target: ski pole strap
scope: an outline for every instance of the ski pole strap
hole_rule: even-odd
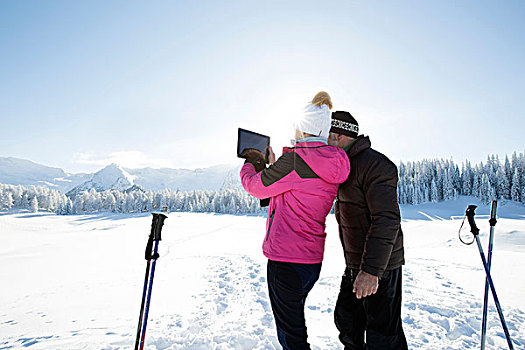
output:
[[[153,241],[154,243],[153,236],[153,230],[152,228],[152,232],[149,236],[145,252],[145,259],[149,261],[150,260],[154,259],[158,259],[160,255],[157,253],[153,254]]]
[[[462,223],[458,232],[458,237],[461,242],[466,245],[471,245],[475,240],[474,236],[472,236],[472,240],[468,241],[462,237],[461,231],[464,225],[465,221],[466,215],[465,216],[463,219]]]
[[[475,209],[478,207],[475,205],[469,205],[466,211],[466,216],[468,220],[469,224],[471,228],[471,232],[472,232],[474,236],[478,235],[480,231],[478,227],[477,227],[474,219],[475,213]]]

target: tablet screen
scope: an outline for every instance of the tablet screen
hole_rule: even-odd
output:
[[[251,148],[259,150],[264,156],[266,153],[266,149],[270,143],[270,137],[250,131],[243,129],[239,128],[238,131],[237,156],[240,157],[241,153],[247,148]]]

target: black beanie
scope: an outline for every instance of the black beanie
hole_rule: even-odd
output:
[[[349,112],[343,111],[336,111],[332,113],[332,117],[331,128],[330,132],[332,132],[348,136],[354,138],[358,138],[359,127],[357,122],[353,116]]]

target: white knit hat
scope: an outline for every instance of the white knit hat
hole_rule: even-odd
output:
[[[327,105],[317,106],[310,103],[304,107],[302,115],[298,118],[294,124],[295,129],[315,136],[319,136],[327,138],[331,127],[331,111]]]

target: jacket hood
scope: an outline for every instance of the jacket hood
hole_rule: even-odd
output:
[[[320,178],[329,183],[342,183],[347,179],[350,169],[350,164],[348,158],[343,149],[333,146],[327,145],[321,142],[307,142],[298,144],[296,147],[289,149],[295,151]]]
[[[368,136],[366,136],[360,135],[351,145],[347,151],[348,157],[352,157],[365,150],[369,148],[371,148],[371,142]]]

